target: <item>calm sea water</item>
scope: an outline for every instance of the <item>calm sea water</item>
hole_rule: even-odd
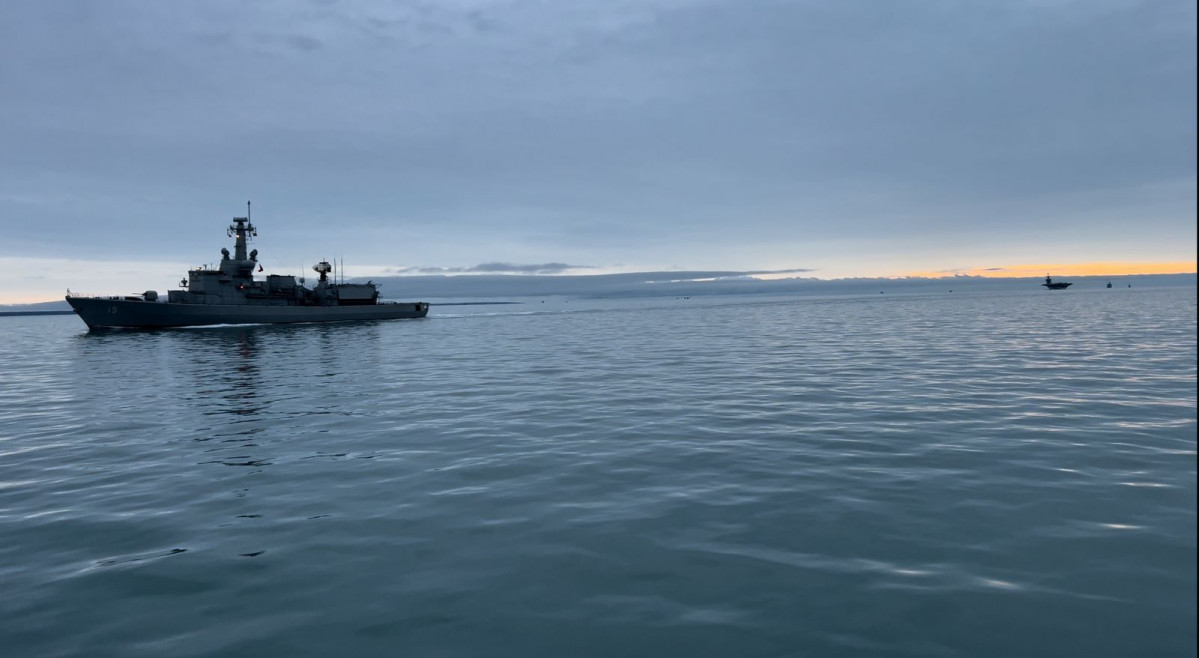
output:
[[[1196,648],[1196,290],[1175,289],[868,296],[815,299],[711,298],[595,301],[552,299],[510,306],[439,306],[428,319],[362,324],[236,327],[88,334],[75,316],[0,318],[0,652],[7,656],[1170,656],[1193,656]]]

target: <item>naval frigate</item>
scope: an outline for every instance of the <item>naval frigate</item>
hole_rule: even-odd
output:
[[[156,328],[221,324],[290,323],[421,318],[427,316],[429,305],[424,302],[381,302],[378,285],[373,283],[345,283],[329,279],[334,267],[326,260],[312,267],[320,276],[313,288],[305,287],[305,279],[289,275],[268,275],[261,282],[254,279],[255,269],[261,271],[257,248],[247,252],[247,244],[258,233],[251,221],[247,202],[247,217],[234,217],[226,235],[236,238],[232,256],[227,248],[221,248],[222,260],[217,268],[194,267],[181,282],[182,289],[168,291],[166,301],[151,289],[139,295],[96,297],[68,293],[66,300],[90,329],[121,328]]]

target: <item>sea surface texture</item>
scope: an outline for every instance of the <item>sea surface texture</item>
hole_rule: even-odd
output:
[[[820,298],[703,297],[628,300],[532,299],[505,306],[437,306],[425,320],[348,324],[230,327],[91,333],[73,316],[0,318],[0,653],[7,657],[370,656],[1194,656],[1196,648],[1196,290],[1181,288],[874,295]]]

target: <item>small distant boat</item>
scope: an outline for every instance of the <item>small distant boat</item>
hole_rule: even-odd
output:
[[[1106,287],[1107,288],[1109,289],[1113,287],[1111,281],[1107,282]]]
[[[1054,282],[1048,274],[1045,279],[1045,283],[1040,284],[1050,290],[1060,290],[1065,289],[1072,285],[1072,282]]]

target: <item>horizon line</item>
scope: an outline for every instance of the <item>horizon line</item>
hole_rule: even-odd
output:
[[[848,283],[873,281],[901,283],[907,281],[948,281],[1010,279],[1041,279],[1045,270],[1045,265],[1028,265],[1003,268],[988,268],[977,270],[955,270],[909,274],[894,276],[856,276],[829,278],[785,276],[770,277],[762,270],[741,272],[724,270],[720,271],[725,276],[711,276],[715,271],[694,270],[619,272],[599,274],[529,274],[519,275],[494,273],[486,274],[440,274],[384,275],[373,278],[459,278],[482,277],[503,278],[523,276],[531,279],[572,278],[601,278],[606,276],[668,274],[683,275],[677,282],[699,283],[705,281],[734,280],[752,280],[761,282],[780,281],[806,281],[816,283]],[[1080,272],[1067,266],[1059,266],[1048,273],[1053,276],[1095,278],[1129,276],[1199,276],[1199,269],[1194,262],[1168,264],[1180,266],[1163,271],[1159,268],[1166,264],[1159,264],[1151,271],[1122,271],[1096,270]],[[0,307],[43,304],[61,301],[62,297],[18,296],[0,302]],[[709,275],[697,278],[686,278],[687,274]],[[366,276],[350,276],[351,280],[372,278]],[[793,268],[776,272],[796,272]]]
[[[762,280],[780,280],[793,279],[823,281],[881,280],[979,278],[1042,278],[1047,275],[1084,277],[1097,276],[1137,276],[1199,274],[1199,263],[1194,261],[1146,262],[1099,261],[1084,263],[1028,264],[998,267],[979,267],[929,271],[917,271],[900,274],[876,275],[855,275],[828,277],[814,276],[794,276],[798,273],[815,273],[820,270],[809,268],[794,268],[767,270],[665,269],[645,269],[622,271],[610,271],[537,273],[518,271],[462,272],[387,272],[380,274],[352,275],[352,278],[422,278],[514,277],[545,278],[561,277],[594,278],[609,276],[702,274],[717,278],[735,278],[744,277]]]
[[[1131,276],[1156,275],[1193,274],[1199,269],[1195,261],[1149,262],[1095,261],[1080,263],[1044,263],[982,268],[978,267],[930,272],[914,272],[906,276],[925,278],[949,278],[966,276],[984,278],[1038,278],[1042,276]]]

